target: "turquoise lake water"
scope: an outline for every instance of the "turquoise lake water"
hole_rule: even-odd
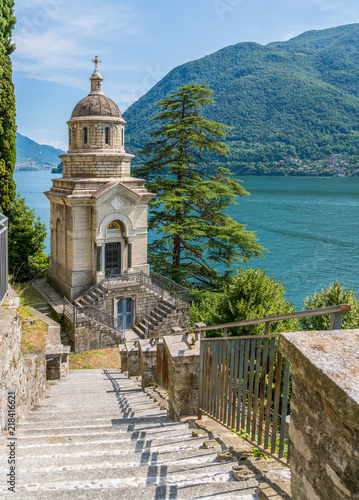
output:
[[[255,230],[260,242],[268,251],[263,259],[252,259],[248,266],[266,268],[270,274],[281,280],[288,292],[287,297],[301,310],[304,297],[338,279],[345,282],[346,288],[351,286],[359,293],[359,178],[320,178],[243,176],[243,185],[252,195],[239,199],[239,205],[230,207],[229,214],[239,222],[247,224],[248,229]],[[49,202],[42,193],[50,188],[52,179],[60,176],[47,171],[35,172],[16,171],[14,176],[18,191],[25,198],[28,205],[33,207],[44,222],[49,226]],[[49,249],[49,236],[46,243]]]

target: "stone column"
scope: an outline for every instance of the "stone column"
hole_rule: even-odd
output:
[[[139,340],[139,373],[141,376],[141,384],[142,390],[156,383],[157,353],[157,348],[154,340],[143,339],[145,340]]]
[[[280,348],[285,358],[292,362],[293,388],[291,404],[291,418],[289,432],[291,443],[290,465],[292,473],[292,500],[334,500],[359,499],[359,330],[335,330],[288,333],[282,334],[280,340]]]
[[[169,414],[171,418],[178,421],[181,417],[191,415],[198,415],[198,409],[199,357],[200,352],[198,343],[193,345],[187,339],[187,335],[176,335],[174,336],[165,336],[163,340],[168,358],[168,376],[169,382],[168,386],[169,404]]]
[[[139,374],[139,359],[138,352],[139,354],[138,342],[126,342],[125,346],[127,351],[128,367],[128,377],[134,376],[138,376]]]

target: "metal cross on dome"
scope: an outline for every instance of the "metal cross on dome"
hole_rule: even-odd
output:
[[[99,70],[98,69],[98,63],[100,63],[103,61],[99,60],[99,59],[97,55],[96,54],[95,59],[92,59],[92,62],[95,63],[95,71]]]

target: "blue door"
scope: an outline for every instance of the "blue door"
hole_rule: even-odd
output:
[[[126,298],[118,301],[117,306],[117,319],[123,322],[124,329],[132,329],[133,325],[133,303],[131,299],[130,298]]]

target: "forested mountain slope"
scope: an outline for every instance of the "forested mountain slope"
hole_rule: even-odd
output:
[[[201,59],[176,67],[124,113],[127,124],[126,150],[135,153],[149,140],[149,134],[155,125],[150,119],[158,110],[155,103],[180,86],[190,83],[205,84],[214,89],[216,104],[206,111],[207,116],[233,127],[227,137],[231,149],[230,156],[219,163],[227,166],[237,173],[296,174],[328,175],[357,174],[359,154],[359,23],[318,31],[309,31],[286,42],[271,43],[265,46],[255,43],[242,43],[224,48]]]
[[[59,164],[59,155],[66,153],[64,151],[45,144],[40,144],[17,132],[16,133],[16,164],[15,168],[21,170],[36,170],[51,169]]]

